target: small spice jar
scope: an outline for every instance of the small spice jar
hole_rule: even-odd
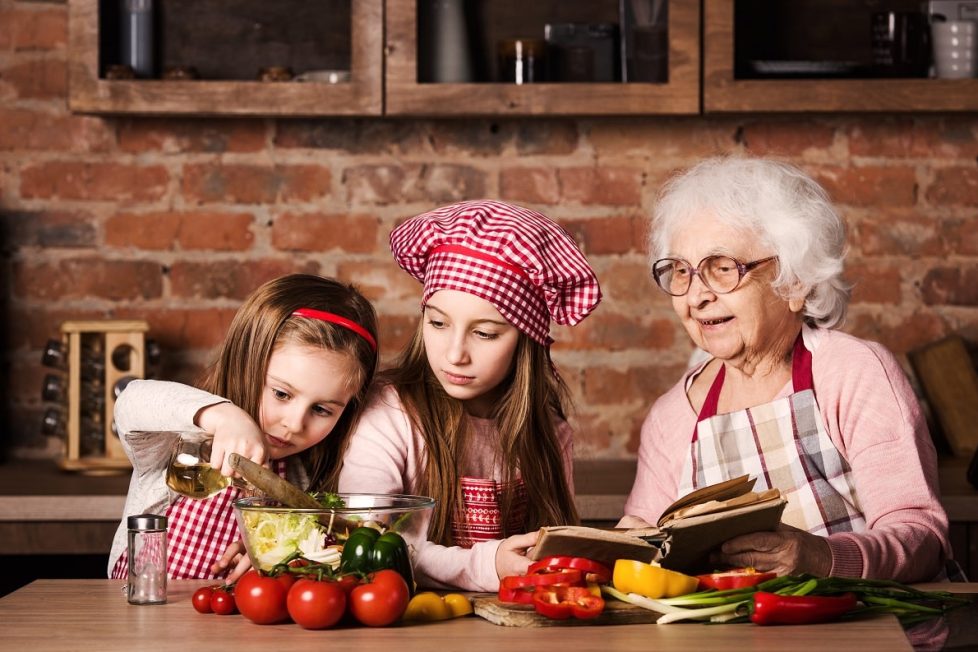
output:
[[[127,521],[128,535],[128,572],[127,595],[129,604],[164,604],[167,599],[167,567],[166,536],[167,518],[163,516],[152,514],[142,514],[128,517]]]

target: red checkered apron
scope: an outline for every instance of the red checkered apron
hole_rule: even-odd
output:
[[[214,579],[219,577],[210,571],[211,567],[240,536],[233,509],[234,501],[238,499],[242,490],[233,485],[206,499],[196,500],[180,496],[171,502],[166,512],[168,527],[168,552],[167,567],[168,577],[172,579]],[[127,572],[127,553],[125,549],[113,568],[112,577],[116,579],[125,579]],[[273,460],[272,467],[280,477],[286,478],[286,460]]]
[[[716,415],[717,405],[725,374],[721,367],[701,410],[681,476],[679,495],[685,495],[695,489],[746,474],[757,478],[756,489],[778,488],[788,501],[782,520],[787,524],[819,535],[866,530],[866,522],[859,504],[849,465],[827,434],[814,394],[812,376],[812,357],[799,334],[794,347],[792,365],[793,393],[787,397],[739,411]]]
[[[456,545],[468,548],[479,542],[497,539],[513,534],[522,532],[525,526],[527,499],[525,488],[521,478],[505,484],[493,480],[469,477],[462,477],[463,509],[462,515],[453,519],[453,537]],[[504,531],[500,507],[509,491],[513,492],[509,518]]]

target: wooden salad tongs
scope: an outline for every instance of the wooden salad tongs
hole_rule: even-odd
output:
[[[324,513],[319,516],[320,522],[332,529],[353,529],[359,525],[357,522],[349,520],[335,513],[328,513],[330,508],[325,508],[311,495],[303,491],[295,485],[284,479],[274,472],[236,453],[231,453],[228,458],[229,465],[246,481],[272,499],[289,508],[320,510]]]

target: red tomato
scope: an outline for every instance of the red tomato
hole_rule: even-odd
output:
[[[196,611],[203,614],[212,613],[213,609],[211,607],[211,597],[213,593],[213,587],[201,587],[192,595],[192,605]]]
[[[305,629],[321,629],[330,627],[338,622],[345,613],[347,599],[346,594],[338,582],[330,581],[319,581],[314,579],[304,578],[294,583],[287,596],[287,605],[288,613],[295,622]]]
[[[244,616],[256,624],[273,624],[287,621],[289,617],[286,600],[289,588],[294,581],[290,576],[286,578],[265,576],[252,569],[245,574],[237,583],[235,590],[235,599],[237,607]]]
[[[219,615],[229,615],[237,613],[236,601],[233,595],[223,587],[215,587],[212,591],[210,599],[210,607],[213,612]]]
[[[344,575],[338,578],[336,582],[343,590],[348,598],[354,588],[360,584],[360,579],[355,575],[351,574],[349,575]]]
[[[393,623],[403,616],[410,598],[407,584],[400,574],[390,569],[384,569],[371,574],[368,581],[355,587],[350,594],[350,608],[353,615],[360,623],[370,626],[385,626]]]
[[[776,577],[776,572],[759,572],[750,567],[730,569],[731,570],[696,576],[699,581],[698,590],[712,589],[721,590],[738,589],[752,587]]]

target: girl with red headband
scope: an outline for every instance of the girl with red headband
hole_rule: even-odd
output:
[[[246,569],[232,504],[241,491],[233,484],[210,498],[195,501],[168,491],[163,474],[176,433],[153,432],[202,430],[213,435],[211,465],[227,477],[232,473],[227,457],[235,452],[258,463],[269,461],[276,472],[299,486],[315,491],[335,491],[339,466],[349,435],[358,418],[377,365],[377,319],[372,305],[355,289],[331,279],[299,274],[273,279],[250,294],[236,314],[215,361],[199,389],[164,381],[134,381],[128,385],[115,405],[115,423],[134,469],[124,514],[109,555],[109,577],[126,577],[126,517],[143,513],[165,514],[168,519],[168,575],[172,578],[215,578],[236,563],[232,578]]]
[[[500,577],[525,572],[530,562],[525,555],[541,525],[577,523],[572,480],[572,437],[565,415],[567,392],[550,359],[550,322],[575,325],[595,308],[601,296],[596,276],[572,238],[550,219],[534,211],[496,201],[468,201],[410,218],[391,233],[391,249],[397,264],[423,284],[421,319],[412,341],[381,379],[350,441],[339,480],[340,491],[424,494],[436,498],[435,511],[411,538],[418,585],[484,591],[497,591]]]

